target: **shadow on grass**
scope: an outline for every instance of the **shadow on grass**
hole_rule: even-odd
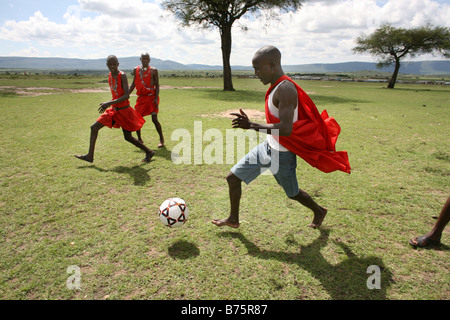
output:
[[[187,241],[181,240],[180,240],[171,245],[168,249],[168,253],[172,258],[179,259],[187,259],[198,256],[200,253],[200,251],[196,245]]]
[[[132,167],[118,166],[112,169],[106,169],[100,168],[94,165],[89,166],[81,166],[77,168],[82,169],[94,169],[100,172],[115,172],[121,174],[127,174],[131,176],[134,180],[134,185],[143,186],[147,184],[151,179],[150,175],[147,173],[153,168],[144,168],[141,164],[140,166],[136,165]]]
[[[439,92],[448,93],[449,91],[444,89],[432,88],[403,88],[395,87],[395,89],[389,89],[385,87],[385,88],[382,89],[387,89],[393,91],[391,92],[400,91],[419,92]]]
[[[322,110],[321,106],[322,106],[326,107],[327,105],[340,104],[355,104],[371,102],[368,100],[353,98],[340,97],[332,96],[321,95],[315,94],[311,94],[310,96],[313,101],[318,108]]]
[[[220,100],[228,102],[241,102],[256,103],[260,102],[264,103],[265,91],[245,90],[237,90],[232,92],[228,91],[218,90],[205,90],[205,94],[209,99],[216,100]]]
[[[385,267],[381,258],[375,256],[363,257],[356,256],[346,244],[332,240],[337,245],[344,251],[348,258],[344,261],[335,265],[328,262],[321,253],[321,249],[326,246],[329,241],[329,230],[321,229],[319,237],[309,245],[301,246],[298,253],[276,251],[262,250],[240,233],[234,232],[225,232],[219,235],[226,237],[230,237],[238,239],[244,244],[248,251],[249,255],[262,259],[273,260],[277,260],[286,263],[295,264],[307,271],[315,278],[320,281],[323,286],[333,300],[351,300],[368,299],[381,300],[386,299],[386,293],[392,282],[392,273]],[[368,266],[379,266],[380,272],[381,289],[368,289],[367,285],[368,279],[373,273],[367,273]]]
[[[232,92],[223,91],[215,90],[209,90],[204,92],[207,97],[208,95],[208,99],[219,100],[230,102],[262,103],[264,106],[265,96],[265,91],[243,90],[239,90]],[[366,103],[369,101],[359,98],[350,98],[333,96],[314,94],[309,94],[314,103],[319,107],[323,105],[338,104],[362,103]]]
[[[171,150],[167,149],[167,146],[165,146],[161,148],[155,148],[152,150],[156,153],[155,154],[152,159],[156,158],[154,157],[164,158],[164,159],[172,161],[171,152]],[[140,153],[142,152],[139,150],[134,151]]]
[[[171,150],[168,150],[166,145],[163,147],[158,149],[155,154],[156,157],[160,157],[170,161],[172,161],[172,157]]]
[[[411,245],[412,250],[424,250],[441,251],[450,251],[450,247],[442,243],[440,243],[436,245],[430,244],[426,245],[428,246],[422,247],[412,247]]]

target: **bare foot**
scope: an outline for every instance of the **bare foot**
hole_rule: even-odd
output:
[[[237,223],[229,222],[228,220],[230,219],[226,218],[223,218],[225,219],[216,219],[212,220],[212,223],[218,226],[218,227],[227,226],[234,228],[239,228],[239,222]]]
[[[160,148],[164,148],[164,140],[161,140],[157,147]]]
[[[316,213],[314,213],[314,217],[313,222],[308,226],[315,229],[321,226],[324,219],[327,214],[327,209],[325,208],[321,208],[320,212]]]
[[[411,239],[410,238],[409,244],[415,248],[418,247],[422,248],[428,246],[436,246],[440,244],[440,238],[439,238],[436,240],[431,239],[431,237],[426,236],[428,235],[422,235],[424,236],[415,237]]]
[[[138,141],[143,144],[144,144],[144,141],[140,138],[139,137]]]
[[[151,151],[151,152],[146,153],[146,157],[142,160],[142,162],[147,163],[149,163],[153,156],[154,156],[155,152]]]
[[[77,158],[81,160],[83,160],[91,163],[93,162],[93,158],[89,157],[86,155],[73,155]]]

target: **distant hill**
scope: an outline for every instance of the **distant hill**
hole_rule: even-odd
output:
[[[60,70],[69,70],[73,71],[92,70],[106,70],[106,59],[84,59],[62,58],[44,58],[22,57],[0,57],[0,69]],[[335,73],[346,72],[369,71],[384,71],[389,72],[393,71],[393,67],[385,68],[380,70],[376,68],[376,63],[360,62],[346,62],[342,63],[332,63],[288,65],[282,67],[286,72],[309,73]],[[401,66],[400,72],[404,74],[416,74],[420,75],[433,74],[450,74],[450,61],[433,61],[403,62]],[[183,64],[168,60],[163,60],[152,57],[151,64],[160,70],[222,70],[222,66],[216,66],[197,64]],[[132,69],[139,64],[139,57],[128,57],[124,58],[119,58],[120,68],[124,70],[128,70]],[[252,66],[233,66],[232,69],[236,71],[247,70],[252,71]]]
[[[304,73],[308,72],[313,73],[328,73],[347,72],[370,71],[394,72],[394,65],[386,68],[378,69],[376,63],[358,62],[346,62],[344,63],[320,64],[309,64],[285,66],[284,69],[287,72],[295,72]],[[450,61],[430,61],[408,62],[406,61],[401,63],[400,73],[407,74],[415,74],[419,75],[434,74],[450,74]]]
[[[22,57],[0,57],[0,69],[29,69],[33,70],[37,69],[54,70],[107,70],[106,65],[106,58],[102,59],[85,59],[63,58],[44,58]],[[167,60],[162,60],[155,58],[151,58],[151,64],[157,68],[163,70],[183,70],[187,68],[186,66],[179,63]],[[120,68],[126,70],[132,69],[140,63],[139,57],[129,57],[127,58],[119,58]]]

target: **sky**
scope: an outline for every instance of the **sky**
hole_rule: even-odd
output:
[[[0,56],[92,58],[105,58],[112,53],[120,57],[138,56],[146,50],[153,57],[164,60],[170,60],[185,64],[222,65],[220,38],[218,29],[203,30],[195,27],[181,28],[173,14],[162,9],[160,0],[0,0]],[[280,14],[278,20],[271,19],[264,11],[259,19],[246,15],[235,23],[232,31],[233,41],[231,64],[249,66],[256,50],[265,45],[273,45],[281,49],[283,65],[361,61],[373,62],[377,59],[367,54],[353,54],[352,49],[358,36],[371,33],[382,24],[389,23],[396,27],[412,28],[427,25],[450,27],[450,0],[306,0],[297,12]],[[413,60],[443,60],[440,56],[425,55]]]

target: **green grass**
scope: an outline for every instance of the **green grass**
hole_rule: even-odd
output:
[[[8,88],[0,96],[0,133],[2,137],[0,160],[0,299],[271,299],[447,299],[449,295],[449,232],[445,230],[440,248],[414,250],[407,244],[410,237],[426,233],[431,229],[449,193],[450,177],[449,150],[450,88],[438,86],[398,85],[391,91],[379,84],[312,81],[300,83],[316,103],[320,111],[324,109],[340,123],[342,130],[336,149],[348,151],[352,168],[351,176],[340,172],[324,174],[298,159],[299,185],[330,211],[321,230],[307,228],[312,216],[309,211],[288,199],[272,177],[263,175],[243,189],[240,230],[218,229],[209,220],[227,216],[229,208],[228,189],[225,178],[232,164],[172,164],[171,151],[179,142],[170,140],[175,129],[184,128],[194,135],[194,121],[201,121],[203,132],[217,127],[223,134],[230,128],[230,120],[216,115],[227,110],[248,109],[263,110],[265,88],[258,80],[234,79],[235,92],[223,92],[221,79],[162,78],[163,85],[196,88],[161,90],[160,120],[165,134],[167,149],[158,150],[151,164],[142,164],[143,153],[124,141],[121,130],[101,129],[98,140],[94,165],[80,161],[72,155],[88,152],[89,126],[96,120],[98,103],[109,99],[109,93],[80,93],[56,90],[51,95],[23,96]],[[0,79],[0,86],[48,87],[66,89],[104,86],[104,78],[60,79]],[[169,229],[161,224],[157,215],[159,206],[167,197],[184,197],[190,208],[190,220],[181,229]],[[381,289],[368,290],[366,283],[369,276],[366,271],[371,264],[381,267]],[[72,265],[79,266],[81,271],[81,290],[67,289],[67,268]],[[156,148],[158,141],[152,120],[148,118],[143,130],[143,139],[149,147]],[[203,141],[203,150],[212,142]]]

